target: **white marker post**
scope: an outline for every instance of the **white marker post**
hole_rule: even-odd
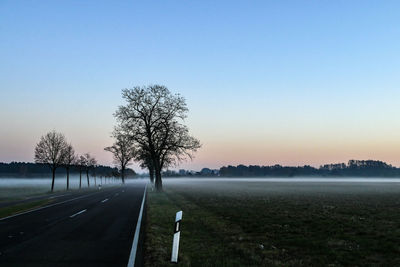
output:
[[[171,262],[173,263],[177,263],[178,261],[178,255],[180,236],[180,226],[182,218],[182,211],[180,211],[176,213],[176,217],[174,231],[173,244],[172,249]]]

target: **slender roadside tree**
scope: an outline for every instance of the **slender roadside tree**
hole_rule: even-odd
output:
[[[112,137],[114,137],[115,141],[113,145],[104,149],[112,153],[115,164],[117,164],[121,174],[122,183],[125,183],[125,172],[126,168],[130,163],[131,160],[137,156],[137,152],[134,145],[135,145],[134,141],[126,134],[117,129],[113,133]]]
[[[86,174],[87,180],[87,184],[89,188],[90,186],[89,171],[90,171],[91,165],[91,157],[89,153],[87,153],[82,156],[84,159],[84,165],[85,163],[84,167]]]
[[[62,165],[64,160],[64,155],[65,149],[67,145],[66,140],[64,135],[53,130],[53,131],[49,132],[45,135],[41,137],[40,141],[37,144],[35,148],[34,158],[36,163],[42,163],[46,164],[51,168],[52,174],[52,179],[51,190],[53,193],[54,189],[55,175],[56,169]]]
[[[86,168],[86,157],[82,155],[76,157],[75,165],[78,167],[80,176],[79,185],[79,189],[81,189],[82,185],[82,173]]]
[[[97,187],[97,183],[96,179],[97,181],[96,177],[97,179],[96,172],[96,164],[98,163],[94,164],[91,168],[92,172],[92,175],[94,178],[95,187]]]
[[[71,144],[67,144],[64,149],[63,154],[63,166],[65,167],[67,176],[67,190],[69,190],[69,181],[70,167],[75,163],[76,159],[75,151],[72,145]]]
[[[184,98],[177,94],[171,94],[169,90],[164,86],[158,85],[153,85],[145,87],[135,87],[131,89],[122,89],[122,98],[127,102],[125,106],[120,106],[114,115],[117,119],[120,128],[133,140],[135,144],[144,154],[135,159],[143,163],[143,158],[150,157],[155,176],[155,186],[158,191],[162,191],[162,182],[161,171],[169,164],[176,164],[187,157],[192,158],[194,152],[201,147],[200,142],[195,138],[189,135],[188,129],[183,123],[188,111]]]
[[[96,177],[97,179],[96,173],[97,161],[93,156],[90,160],[89,164],[91,171],[92,169],[92,174],[94,178],[95,186],[97,186],[97,184]]]
[[[87,178],[87,182],[89,188],[90,187],[89,172],[94,169],[97,163],[96,159],[93,157],[88,153],[87,153],[83,156],[85,160],[85,169]]]

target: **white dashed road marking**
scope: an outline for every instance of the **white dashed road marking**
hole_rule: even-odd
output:
[[[85,209],[83,210],[78,212],[70,216],[70,218],[72,218],[87,211],[87,209]]]

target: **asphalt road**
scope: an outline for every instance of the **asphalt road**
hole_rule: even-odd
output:
[[[100,189],[102,190],[70,194],[55,198],[53,206],[27,213],[0,221],[0,266],[126,266],[128,262],[145,187],[145,183],[135,183],[127,185]]]

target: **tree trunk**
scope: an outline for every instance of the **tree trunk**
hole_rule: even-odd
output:
[[[155,187],[157,191],[161,192],[162,190],[162,185],[161,170],[162,170],[159,159],[153,152],[152,159],[152,166],[155,172]]]
[[[156,168],[155,173],[156,178],[155,181],[155,186],[157,191],[161,192],[162,190],[162,185],[161,170],[158,168]]]
[[[121,175],[122,183],[125,184],[125,167],[122,167],[121,170]]]
[[[80,176],[79,189],[81,189],[82,181],[82,170],[80,170]]]
[[[151,183],[154,184],[154,168],[150,167],[148,168],[149,170],[149,174]]]
[[[90,187],[89,176],[89,170],[86,170],[87,180],[88,187]]]
[[[96,187],[97,187],[96,176],[94,176],[95,186]]]
[[[51,191],[52,193],[54,189],[55,177],[55,173],[56,169],[54,166],[52,169],[52,180]]]
[[[67,190],[69,190],[69,167],[66,168],[67,174]]]

